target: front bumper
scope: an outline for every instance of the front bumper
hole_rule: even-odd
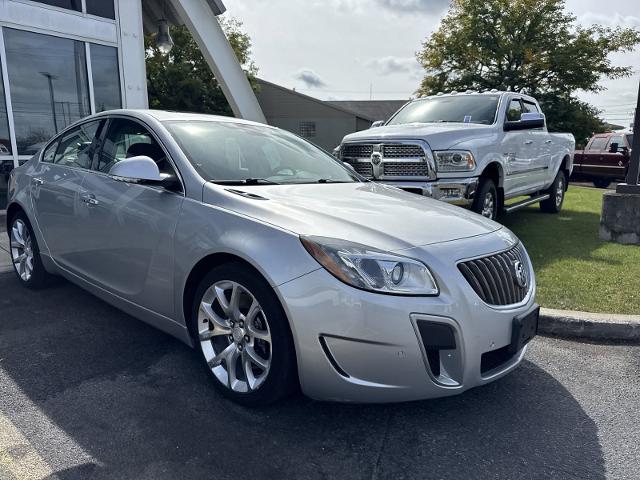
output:
[[[297,354],[299,377],[303,392],[313,398],[323,400],[363,402],[389,402],[406,401],[454,395],[499,378],[514,369],[523,358],[526,348],[501,358],[488,369],[483,362],[483,353],[504,351],[510,344],[513,318],[534,310],[535,282],[533,278],[529,293],[519,305],[504,307],[492,307],[481,301],[451,261],[456,256],[465,257],[477,250],[485,250],[493,237],[493,248],[497,251],[494,235],[488,235],[480,239],[466,239],[428,247],[432,270],[441,288],[439,297],[415,297],[383,295],[359,290],[343,284],[322,268],[277,287],[291,324]],[[435,372],[419,330],[421,325],[448,325],[455,336],[455,347],[438,351],[439,367]],[[426,247],[403,252],[419,259]]]
[[[381,182],[401,189],[458,205],[469,206],[472,202],[480,180],[476,177],[471,178],[461,178],[443,179],[432,181],[386,181]]]

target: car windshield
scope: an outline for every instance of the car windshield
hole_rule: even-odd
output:
[[[414,123],[461,123],[488,124],[494,123],[500,95],[461,94],[453,96],[439,96],[418,100],[410,103],[398,112],[387,124],[391,125]]]
[[[277,184],[359,182],[358,176],[329,154],[308,142],[288,132],[265,126],[222,121],[174,121],[164,123],[193,166],[205,180],[228,184]]]

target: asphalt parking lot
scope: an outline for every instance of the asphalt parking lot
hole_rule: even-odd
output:
[[[31,478],[70,479],[157,479],[392,478],[477,479],[581,478],[638,478],[640,459],[639,397],[640,347],[625,346],[599,346],[541,338],[535,339],[522,367],[500,381],[453,398],[394,405],[347,405],[315,402],[298,395],[277,406],[252,411],[235,405],[218,396],[192,350],[162,333],[118,311],[68,283],[35,294],[22,288],[10,273],[0,275],[0,479]]]

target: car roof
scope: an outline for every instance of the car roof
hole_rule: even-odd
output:
[[[182,112],[162,110],[146,109],[119,109],[113,110],[105,111],[95,115],[96,119],[104,116],[123,115],[131,116],[143,119],[150,118],[160,122],[175,121],[204,121],[221,122],[258,125],[270,127],[264,124],[247,120],[226,116],[195,113]]]
[[[493,89],[495,90],[475,91],[469,90],[457,92],[456,91],[444,93],[441,92],[437,94],[417,98],[412,101],[414,102],[424,100],[426,99],[443,97],[458,96],[485,95],[489,95],[493,96],[498,95],[502,96],[507,95],[512,95],[520,97],[525,100],[527,100],[535,103],[536,102],[535,98],[528,95],[524,93],[515,92],[511,91],[502,91]]]

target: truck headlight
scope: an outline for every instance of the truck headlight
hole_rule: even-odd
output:
[[[356,288],[374,292],[401,295],[428,296],[436,296],[440,293],[437,284],[428,267],[418,260],[378,250],[373,248],[343,240],[321,237],[301,237],[302,244],[315,260],[334,276],[343,282]]]
[[[438,171],[443,172],[452,172],[471,171],[475,169],[476,163],[474,158],[471,152],[462,150],[449,150],[445,151],[434,151]]]

